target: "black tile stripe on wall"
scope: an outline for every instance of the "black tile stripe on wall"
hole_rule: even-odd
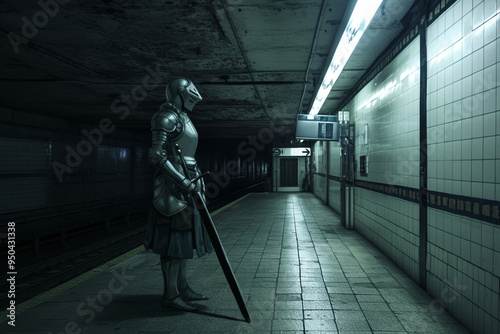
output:
[[[445,193],[433,191],[427,191],[427,205],[428,207],[475,219],[494,224],[500,225],[500,202],[497,201]],[[410,201],[418,204],[419,190],[415,188],[365,181],[361,181],[357,180],[354,186]]]
[[[427,191],[427,205],[428,207],[467,217],[498,225],[500,225],[500,202],[492,200],[471,197],[451,194],[434,191]],[[355,180],[355,186],[361,188],[409,201],[418,204],[419,200],[420,191],[415,188],[401,186],[367,181]],[[337,182],[341,182],[340,178],[336,176],[327,175],[323,173],[314,173],[314,174]]]

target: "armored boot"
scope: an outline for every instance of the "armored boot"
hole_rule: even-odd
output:
[[[179,289],[179,294],[182,299],[187,300],[207,300],[208,297],[197,293],[192,290],[189,285],[187,281],[186,272],[186,268],[187,260],[185,259],[180,260],[180,264],[177,284]]]
[[[161,265],[164,282],[164,293],[161,302],[161,307],[172,308],[177,310],[186,311],[194,311],[196,308],[185,303],[181,297],[177,288],[177,283],[179,272],[181,260],[176,258],[171,258],[161,257]]]

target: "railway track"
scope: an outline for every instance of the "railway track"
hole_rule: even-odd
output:
[[[46,258],[41,258],[34,262],[27,263],[25,267],[17,271],[16,280],[16,303],[21,303],[84,273],[133,249],[143,244],[147,227],[146,228],[147,213],[133,217],[136,224],[131,224],[129,229],[97,241],[95,236],[108,234],[110,229],[102,229],[102,225],[85,230],[74,232],[74,249],[62,251],[66,244],[53,240],[51,248],[47,250]],[[213,211],[252,191],[262,183],[255,185],[231,193],[210,204],[209,209]],[[9,291],[7,275],[1,275],[0,280],[0,291]],[[7,307],[9,301],[7,293],[0,295],[0,307]],[[29,246],[19,248],[24,251],[24,258],[29,258],[32,251]],[[121,225],[123,220],[114,222],[115,226]]]
[[[87,246],[83,247],[26,267],[17,272],[16,291],[16,303],[22,302],[59,285],[124,253],[139,246],[143,243],[147,227],[143,226],[111,237],[99,242],[91,243]],[[7,294],[0,294],[0,302],[2,307],[6,307],[8,302]],[[2,283],[1,291],[8,291],[8,285],[5,284],[7,276],[3,275],[0,279]]]

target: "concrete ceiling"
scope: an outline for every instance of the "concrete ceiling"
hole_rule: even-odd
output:
[[[183,76],[193,80],[203,97],[191,117],[203,137],[240,138],[258,134],[261,129],[270,127],[271,119],[286,125],[282,135],[293,135],[296,114],[308,112],[325,66],[346,24],[354,4],[353,0],[305,0],[301,1],[271,0],[94,0],[88,1],[54,0],[30,1],[8,0],[0,3],[0,30],[4,35],[1,45],[1,107],[22,110],[96,124],[104,117],[110,117],[117,126],[148,132],[150,119],[164,101],[164,86],[170,79]],[[335,114],[340,102],[403,27],[400,21],[411,7],[413,0],[385,0],[328,98],[320,114]],[[52,4],[44,10],[39,3]]]

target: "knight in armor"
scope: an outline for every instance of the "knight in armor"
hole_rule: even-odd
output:
[[[193,258],[194,248],[199,257],[211,252],[213,248],[207,233],[203,225],[190,193],[199,190],[203,197],[204,189],[203,179],[191,182],[201,175],[195,159],[198,140],[198,134],[186,112],[192,111],[195,104],[203,99],[193,83],[186,79],[176,79],[168,84],[166,90],[166,101],[152,118],[151,122],[152,138],[152,146],[149,151],[149,160],[155,168],[153,203],[150,212],[145,243],[145,248],[159,254],[164,283],[164,291],[161,303],[163,307],[173,308],[184,311],[192,311],[196,308],[186,302],[196,300],[204,300],[206,297],[193,291],[187,282],[186,273],[186,265],[187,259]]]

